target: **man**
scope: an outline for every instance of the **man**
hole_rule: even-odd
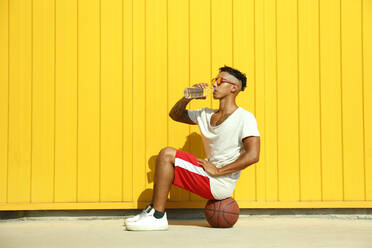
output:
[[[192,99],[183,98],[177,102],[170,112],[170,117],[176,121],[192,125],[199,125],[203,140],[205,150],[208,160],[198,159],[194,155],[169,147],[162,149],[157,157],[154,182],[154,189],[152,203],[141,213],[125,220],[127,230],[168,230],[168,224],[165,209],[168,194],[172,184],[199,195],[207,199],[224,199],[232,196],[240,171],[259,160],[260,144],[260,139],[256,121],[253,114],[236,105],[236,95],[246,87],[246,76],[239,71],[230,67],[225,66],[220,68],[218,76],[212,80],[213,92],[213,98],[219,100],[219,109],[215,110],[207,108],[192,111],[186,110],[186,106]],[[202,83],[192,87],[208,88],[208,84]],[[205,96],[198,99],[205,99]]]

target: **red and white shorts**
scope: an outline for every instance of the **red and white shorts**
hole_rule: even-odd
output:
[[[175,174],[173,184],[179,187],[196,194],[204,198],[209,199],[215,199],[211,192],[210,181],[210,177],[205,171],[202,166],[198,164],[197,158],[192,154],[179,150],[177,150],[176,154],[174,168],[175,166]]]

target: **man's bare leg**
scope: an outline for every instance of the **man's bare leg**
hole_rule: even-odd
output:
[[[174,166],[176,153],[176,149],[169,147],[165,147],[167,148],[162,149],[159,154],[156,161],[156,165],[154,183],[153,200],[152,202],[153,206],[157,211],[164,212],[166,204],[169,191],[173,182],[174,176]]]

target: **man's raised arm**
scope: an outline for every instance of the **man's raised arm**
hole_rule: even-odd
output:
[[[170,112],[169,115],[174,121],[185,123],[187,124],[196,125],[196,123],[194,123],[189,117],[186,108],[187,104],[193,99],[187,99],[183,97],[183,98],[178,101],[173,107]]]

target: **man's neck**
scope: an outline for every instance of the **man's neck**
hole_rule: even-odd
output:
[[[227,98],[220,99],[218,112],[220,112],[222,114],[229,114],[235,111],[238,107],[236,103],[235,102],[235,97],[229,97],[231,98],[225,97]]]

